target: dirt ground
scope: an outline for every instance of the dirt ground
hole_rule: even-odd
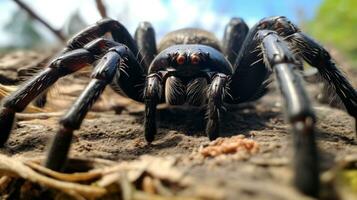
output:
[[[147,145],[143,136],[143,105],[134,102],[123,98],[108,90],[85,120],[80,130],[75,133],[70,153],[71,157],[91,157],[108,159],[120,162],[126,160],[135,160],[144,155],[151,155],[161,157],[173,157],[177,159],[176,168],[186,171],[187,175],[195,179],[198,186],[195,190],[185,190],[186,193],[202,197],[222,199],[273,199],[310,199],[295,190],[292,184],[292,139],[288,124],[284,123],[283,106],[279,93],[272,87],[271,92],[259,101],[242,105],[227,106],[227,111],[222,116],[221,132],[223,137],[229,137],[240,134],[252,139],[260,145],[260,149],[258,153],[241,157],[232,154],[211,158],[205,158],[200,155],[199,149],[208,144],[209,140],[204,134],[204,109],[189,107],[172,107],[161,105],[158,111],[158,133],[155,140],[151,145]],[[317,128],[317,139],[321,164],[319,169],[324,172],[336,165],[336,161],[350,155],[357,155],[357,149],[353,119],[343,111],[317,103],[314,99],[314,108],[318,117]],[[46,146],[57,130],[58,117],[52,117],[44,119],[35,119],[30,115],[20,115],[11,136],[4,148],[0,149],[0,153],[12,156],[31,157],[40,157],[45,155]],[[56,85],[50,93],[48,106],[44,109],[53,112],[64,111],[85,84],[86,80],[77,76],[68,78]],[[318,88],[312,84],[306,84],[312,100],[317,93]],[[356,80],[356,70],[349,74],[351,80]]]

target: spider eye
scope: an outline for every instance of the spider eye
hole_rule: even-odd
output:
[[[194,64],[198,64],[200,61],[200,57],[197,55],[193,54],[192,56],[191,54],[190,60],[191,58],[191,63]]]
[[[181,65],[185,63],[186,59],[184,55],[178,55],[176,59],[177,64]]]

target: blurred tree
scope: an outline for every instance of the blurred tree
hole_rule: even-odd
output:
[[[64,30],[65,30],[66,35],[71,36],[77,33],[82,30],[89,25],[84,21],[84,20],[80,14],[78,10],[77,10],[72,14],[71,14],[68,20],[66,20],[65,26]]]
[[[308,24],[308,28],[311,34],[320,41],[321,41],[327,44],[330,44],[336,47],[344,53],[351,57],[356,64],[357,62],[357,14],[356,10],[357,6],[357,0],[324,0],[319,9],[314,20]]]
[[[44,40],[43,36],[41,34],[38,30],[35,23],[36,23],[32,18],[28,16],[28,14],[19,9],[13,13],[13,14],[10,21],[5,25],[4,30],[10,32],[13,36],[12,41],[13,41],[11,46],[15,47],[24,48],[31,48],[42,43]]]

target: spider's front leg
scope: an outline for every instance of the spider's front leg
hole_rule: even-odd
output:
[[[121,58],[115,51],[110,51],[104,55],[104,56],[97,65],[91,75],[92,79],[84,90],[80,96],[70,109],[65,115],[60,122],[61,125],[52,142],[48,154],[48,156],[45,162],[45,166],[53,170],[61,170],[65,160],[66,160],[73,134],[73,131],[79,129],[82,122],[86,114],[95,101],[97,100],[107,84],[111,82],[116,71],[117,67],[120,62]]]
[[[144,126],[144,132],[146,141],[150,143],[153,141],[155,136],[157,132],[156,119],[156,107],[158,103],[160,103],[161,96],[162,92],[162,75],[159,73],[154,73],[156,74],[151,74],[147,77],[144,92],[145,111]]]
[[[108,48],[117,44],[112,41],[104,39],[97,39],[80,49],[76,49],[63,54],[54,60],[42,71],[27,82],[26,82],[16,91],[2,101],[2,107],[0,111],[0,126],[1,130],[0,139],[0,146],[3,146],[7,140],[12,128],[16,112],[22,112],[31,101],[56,82],[60,78],[79,70],[85,66],[89,65],[95,61],[95,57],[100,55]]]
[[[90,43],[88,42],[107,33],[111,33],[113,39],[126,45],[132,50],[134,54],[141,58],[134,40],[122,24],[112,19],[104,19],[99,21],[95,24],[87,28],[76,35],[69,41],[67,46],[60,54],[60,56],[50,63],[48,65],[45,69],[26,83],[19,87],[19,89],[2,101],[2,105],[0,109],[0,128],[2,131],[0,135],[0,146],[3,146],[5,142],[6,142],[11,131],[15,116],[15,113],[23,111],[30,102],[52,85],[60,78],[66,75],[74,72],[95,61],[96,56],[99,56],[109,48],[117,44],[117,43],[108,40],[100,39]]]
[[[60,170],[66,160],[68,151],[70,146],[73,134],[73,131],[79,129],[80,126],[85,116],[92,105],[99,97],[103,91],[106,85],[110,83],[112,80],[116,71],[121,58],[115,51],[110,51],[104,55],[104,56],[97,65],[94,70],[92,74],[92,79],[84,90],[83,92],[71,108],[64,116],[60,122],[61,125],[52,142],[49,150],[47,159],[45,162],[45,166],[51,169],[56,170]]]
[[[97,38],[100,38],[104,36],[108,36],[115,41],[119,43],[124,44],[131,49],[131,50],[140,60],[142,57],[140,53],[139,53],[137,45],[135,41],[127,30],[122,24],[115,20],[109,18],[105,18],[96,22],[95,24],[89,26],[75,35],[67,42],[67,46],[58,54],[60,56],[70,51],[82,48],[84,46]],[[37,99],[35,103],[40,106],[43,107],[46,102],[46,92],[42,92],[44,93]],[[96,49],[101,51],[101,48],[107,48],[103,45]]]
[[[49,87],[55,83],[59,78],[76,71],[86,65],[93,62],[95,59],[93,55],[88,51],[84,49],[79,49],[65,54],[54,61],[44,70],[23,85],[16,91],[6,98],[2,103],[2,107],[0,113],[0,125],[1,129],[0,140],[0,146],[2,146],[7,140],[12,128],[16,112],[20,112],[24,110],[29,103],[36,97]]]
[[[48,156],[45,162],[46,167],[55,170],[61,170],[65,163],[70,146],[74,130],[78,130],[89,109],[98,98],[108,84],[115,85],[120,88],[122,92],[133,99],[142,101],[142,97],[139,95],[142,88],[139,83],[144,83],[144,70],[136,60],[136,58],[130,50],[125,45],[117,44],[117,46],[113,47],[107,51],[96,66],[92,74],[92,79],[80,96],[60,121],[61,126],[50,145]]]
[[[315,116],[301,78],[297,71],[299,63],[289,49],[288,44],[279,37],[276,32],[263,30],[265,31],[257,31],[257,37],[261,42],[260,48],[262,49],[265,64],[274,71],[278,85],[285,102],[285,107],[287,119],[291,124],[293,130],[295,157],[294,161],[295,167],[295,185],[303,192],[312,196],[317,196],[319,191],[319,178],[317,152],[315,141],[314,127],[315,121]]]
[[[101,20],[79,32],[68,41],[67,46],[62,52],[63,53],[77,49],[82,47],[86,44],[97,38],[101,37],[109,33],[113,40],[119,43],[124,44],[132,51],[135,56],[142,57],[140,55],[135,41],[127,30],[122,24],[117,21],[112,19],[107,18]]]
[[[229,103],[240,103],[255,99],[261,96],[266,92],[270,74],[274,72],[281,93],[285,101],[285,107],[287,120],[291,125],[294,134],[295,166],[295,183],[298,188],[305,193],[314,196],[318,195],[319,185],[319,181],[318,164],[316,146],[314,137],[314,127],[315,117],[305,90],[300,77],[295,70],[299,68],[300,63],[289,49],[286,42],[275,32],[271,31],[260,31],[257,24],[249,32],[238,57],[235,63],[235,71],[231,78],[229,85],[229,92],[230,96],[226,98]]]
[[[228,80],[228,76],[224,74],[220,73],[216,73],[213,77],[210,85],[207,91],[207,97],[208,101],[207,110],[207,116],[206,133],[210,140],[213,140],[220,136],[220,111],[223,107],[223,101],[226,94],[225,90],[227,85]]]

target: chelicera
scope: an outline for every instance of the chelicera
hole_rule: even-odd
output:
[[[140,23],[133,38],[124,26],[117,21],[110,19],[104,19],[78,33],[68,43],[65,49],[41,72],[25,83],[3,101],[0,114],[0,146],[5,143],[10,133],[16,112],[21,112],[35,98],[60,78],[91,64],[95,63],[90,83],[60,121],[60,127],[52,142],[45,166],[55,170],[61,170],[66,160],[74,130],[79,129],[85,115],[108,84],[118,93],[145,104],[144,134],[148,143],[152,142],[157,131],[155,114],[157,105],[161,103],[176,105],[188,104],[196,106],[205,106],[207,110],[207,120],[205,132],[211,141],[220,136],[220,112],[225,104],[237,104],[258,99],[266,93],[270,75],[274,73],[285,103],[287,121],[291,124],[292,130],[297,139],[297,146],[311,145],[296,153],[299,162],[305,165],[297,168],[297,185],[308,193],[314,193],[318,179],[317,166],[307,164],[316,161],[316,152],[313,146],[313,137],[315,116],[298,72],[304,60],[317,69],[323,78],[339,96],[351,116],[357,119],[357,95],[356,91],[336,66],[329,54],[322,46],[300,31],[298,27],[283,16],[265,18],[249,29],[241,18],[233,18],[226,27],[223,40],[219,41],[213,34],[203,30],[194,28],[174,31],[163,37],[157,49],[154,30],[149,22]],[[111,34],[111,40],[102,36]]]

